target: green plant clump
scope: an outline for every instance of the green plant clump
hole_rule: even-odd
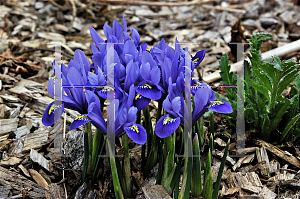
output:
[[[262,46],[264,38],[271,39],[273,38],[271,34],[263,33],[252,34],[250,39],[246,40],[250,43],[250,52],[245,54],[249,58],[250,62],[245,59],[245,118],[248,128],[247,130],[252,130],[254,129],[260,132],[260,136],[263,140],[275,143],[281,143],[287,140],[291,134],[295,134],[296,136],[300,136],[300,122],[297,121],[300,117],[299,109],[300,99],[299,101],[300,86],[300,80],[298,64],[292,59],[282,61],[277,55],[272,58],[267,60],[263,60],[260,50]],[[233,85],[236,83],[236,74],[232,73],[229,73],[230,67],[227,55],[222,57],[220,64],[221,76],[223,80],[222,84]],[[232,91],[226,93],[227,100],[231,103],[233,108],[236,101],[236,95],[234,95]],[[290,93],[290,97],[285,98],[281,95],[285,89],[293,83],[293,86]]]

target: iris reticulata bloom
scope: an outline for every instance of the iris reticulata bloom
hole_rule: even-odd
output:
[[[192,118],[184,118],[184,112],[186,105],[184,98],[185,82],[185,74],[187,71],[193,74],[193,70],[201,63],[205,55],[205,50],[199,51],[192,57],[187,57],[191,64],[191,69],[187,69],[185,62],[185,57],[189,56],[187,52],[181,48],[179,42],[175,39],[175,49],[167,45],[163,38],[159,44],[149,49],[146,43],[140,44],[140,37],[138,32],[135,28],[130,28],[131,38],[127,32],[127,25],[123,15],[123,26],[114,20],[113,27],[105,24],[103,28],[106,40],[103,39],[99,36],[94,28],[90,28],[92,40],[91,47],[93,54],[92,59],[94,63],[90,64],[82,51],[76,50],[73,58],[67,66],[61,64],[62,78],[62,84],[59,83],[57,79],[49,79],[47,91],[53,97],[55,96],[54,87],[58,89],[63,85],[63,90],[62,99],[56,99],[60,101],[53,102],[47,107],[43,116],[43,123],[48,126],[51,125],[59,119],[65,108],[69,108],[79,112],[80,116],[76,118],[70,126],[70,130],[77,128],[82,125],[90,122],[103,133],[107,134],[107,123],[103,116],[103,107],[108,91],[114,91],[115,119],[115,136],[118,137],[125,133],[135,142],[139,144],[145,144],[147,138],[147,134],[143,126],[136,123],[137,112],[142,110],[153,100],[157,100],[163,103],[163,107],[167,113],[158,120],[155,129],[156,134],[162,138],[169,136],[181,125],[183,126],[185,120],[194,125],[199,118],[209,109],[216,112],[223,113],[228,113],[232,112],[232,108],[227,102],[215,100],[215,95],[211,88],[205,83],[195,80],[191,80],[191,93],[194,104],[191,115]],[[109,57],[107,48],[109,43],[114,43],[113,60]],[[108,74],[107,67],[114,67],[114,75]],[[108,86],[109,78],[114,78],[114,86]],[[58,66],[54,63],[54,69],[58,71]],[[112,63],[108,66],[107,62]]]

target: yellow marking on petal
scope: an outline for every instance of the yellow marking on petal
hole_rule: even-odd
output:
[[[92,73],[95,73],[95,69],[92,69]]]
[[[52,111],[52,110],[58,105],[54,104],[50,107],[48,114],[50,115]]]
[[[106,88],[107,89],[114,90],[114,88],[108,86],[104,86],[104,90]]]
[[[221,101],[215,101],[211,102],[209,106],[213,105],[211,104],[217,104],[215,103],[221,104],[225,104]]]
[[[197,84],[194,84],[194,86],[198,85],[201,86],[203,84],[199,83],[195,83]]]
[[[130,126],[130,127],[134,128],[137,133],[139,133],[139,132],[138,128],[134,125]]]
[[[146,51],[151,52],[149,48],[147,48]]]
[[[193,64],[194,63],[199,60],[199,58],[195,58],[197,59],[193,60]]]
[[[114,90],[114,88],[107,86],[99,86],[95,88],[100,88],[105,89],[106,88],[107,89]]]
[[[173,118],[169,117],[168,118],[164,120],[163,125],[164,125],[171,119]]]
[[[89,120],[91,120],[86,116],[81,115],[81,116],[76,117],[75,120],[77,120],[81,118],[85,118]]]
[[[147,84],[146,84],[143,85],[146,86],[151,89],[153,88],[149,85]]]
[[[141,95],[139,94],[137,94],[135,98],[136,101]]]

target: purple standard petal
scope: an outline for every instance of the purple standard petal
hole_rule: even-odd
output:
[[[193,118],[193,123],[198,120],[201,116],[200,113],[202,114],[203,111],[202,111],[206,106],[208,102],[208,99],[211,93],[211,89],[206,87],[198,89],[196,93],[194,98],[195,106],[195,107],[192,114]]]
[[[59,119],[62,114],[64,110],[64,105],[62,102],[59,106],[54,100],[53,102],[49,104],[45,111],[43,115],[42,121],[45,126],[49,126],[53,124]]]
[[[135,88],[133,84],[130,86],[130,87],[128,96],[126,106],[128,110],[130,107],[132,107],[134,98],[135,98]]]
[[[76,51],[75,49],[74,59],[77,63],[78,62],[81,68],[80,70],[82,74],[81,73],[84,83],[88,82],[87,81],[87,76],[86,78],[87,74],[86,73],[90,71],[90,65],[87,58],[83,52],[84,51],[82,51],[78,49]]]
[[[125,108],[121,108],[117,116],[117,118],[119,121],[119,125],[122,125],[126,123],[127,119],[127,109]]]
[[[176,97],[172,100],[171,104],[172,102],[172,108],[174,112],[178,114],[181,109],[181,101],[179,96],[177,97]]]
[[[117,37],[116,38],[120,41],[123,39],[123,27],[119,22],[115,21],[113,21],[113,35]]]
[[[48,84],[47,91],[50,96],[54,97],[54,82],[53,78],[50,78],[48,82]]]
[[[97,47],[100,48],[100,43],[105,43],[105,42],[98,34],[94,28],[90,27],[89,28],[92,39]]]
[[[135,46],[139,46],[138,45],[140,41],[140,37],[138,31],[134,28],[130,28],[130,30],[132,34],[132,38],[134,42]]]
[[[157,66],[157,65],[152,56],[150,53],[151,52],[145,51],[144,51],[142,55],[142,64],[144,64],[148,62],[149,62],[151,68],[155,67],[153,66]]]
[[[132,60],[135,61],[135,56],[137,49],[136,51],[136,46],[134,44],[131,40],[129,40],[125,42],[123,52],[124,57],[124,61],[127,63]]]
[[[163,107],[166,111],[170,113],[170,112],[174,111],[172,109],[172,105],[170,101],[169,94],[163,102]]]
[[[162,38],[159,44],[158,48],[164,51],[167,46],[168,48],[168,45],[166,43],[164,38]]]
[[[168,114],[160,118],[156,125],[155,130],[156,135],[161,138],[163,138],[167,137],[173,133],[174,133],[177,128],[179,127],[180,123],[180,118],[173,118]]]
[[[137,116],[136,116],[138,109],[135,107],[131,107],[128,112],[127,119],[127,124],[131,125],[131,124],[135,123]]]
[[[233,111],[232,107],[231,106],[228,102],[222,101],[213,101],[213,103],[212,101],[208,107],[208,109],[211,109],[209,110],[214,111],[220,113],[232,113]]]
[[[140,73],[144,80],[147,81],[151,80],[151,75],[150,70],[151,72],[150,63],[148,62],[147,61],[144,65],[143,63],[140,69]]]
[[[159,68],[157,67],[159,66],[156,66],[152,68],[151,73],[151,82],[156,85],[160,82],[161,74],[161,72]]]
[[[72,86],[81,86],[81,87],[85,86],[84,83],[83,79],[82,79],[81,75],[77,69],[73,67],[72,67],[70,68],[69,68],[68,72],[67,77],[69,81]]]
[[[74,68],[70,68],[68,72],[68,79],[72,87],[73,86],[77,86],[77,88],[69,88],[69,89],[72,93],[72,95],[76,102],[84,109],[85,109],[86,100],[85,97],[84,93],[83,86],[85,86],[79,72]]]
[[[126,43],[126,41],[131,40],[131,38],[127,32],[124,32],[124,43]]]
[[[91,121],[87,116],[87,114],[82,114],[84,115],[81,115],[75,118],[75,119],[70,126],[69,131],[70,129],[70,131],[79,127]]]
[[[134,124],[128,127],[125,127],[124,129],[127,134],[135,143],[140,144],[142,145],[146,143],[147,138],[147,134],[143,126],[142,126],[138,124]]]
[[[98,76],[95,74],[91,72],[88,72],[88,80],[91,85],[97,86],[98,84]]]
[[[78,71],[81,71],[81,67],[79,63],[73,59],[71,59],[68,65],[68,69],[73,68],[74,68]]]
[[[161,91],[157,89],[157,87],[153,85],[154,86],[150,86],[149,84],[142,84],[144,85],[136,86],[136,91],[143,96],[150,99],[156,100],[160,99],[162,94],[161,95]]]
[[[105,23],[103,27],[103,30],[105,35],[108,40],[109,38],[110,37],[111,37],[113,33],[113,31],[111,27],[107,24]]]
[[[125,86],[124,84],[125,91],[129,91],[129,89],[131,85],[136,83],[139,77],[139,68],[137,64],[138,63],[136,63],[132,61],[130,61],[127,66],[126,69]]]
[[[91,49],[93,54],[96,53],[100,52],[99,51],[98,49],[92,41],[91,43]]]

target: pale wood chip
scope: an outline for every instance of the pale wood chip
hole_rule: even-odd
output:
[[[48,190],[49,190],[49,186],[45,179],[35,170],[33,169],[29,169],[29,172],[32,177],[37,183],[38,184],[43,187],[47,189]]]
[[[167,192],[162,185],[149,185],[142,188],[142,189],[146,198],[147,199],[159,198],[164,199],[171,199],[170,195]]]
[[[33,149],[31,149],[30,154],[30,156],[31,160],[37,163],[47,170],[48,171],[50,171],[50,161],[45,158],[35,150]]]
[[[11,132],[16,130],[18,126],[19,119],[18,118],[15,118],[11,119],[0,119],[0,127],[1,125],[0,131],[0,135],[5,135]]]

